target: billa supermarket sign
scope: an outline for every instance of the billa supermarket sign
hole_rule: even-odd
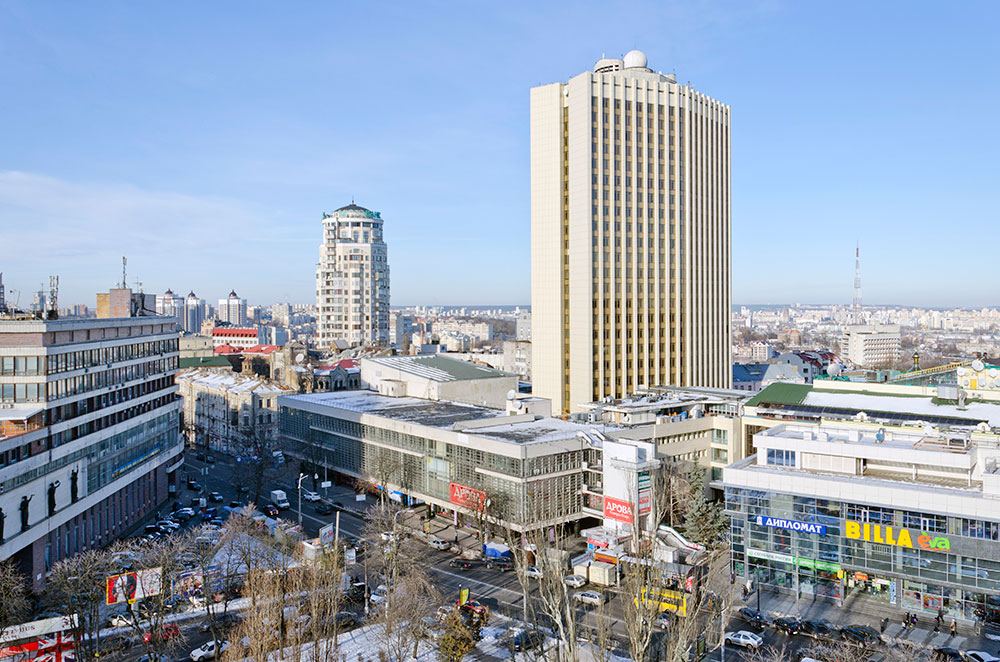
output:
[[[604,498],[604,516],[625,523],[630,524],[634,523],[633,505],[629,502],[606,496]]]
[[[918,549],[951,551],[951,539],[922,532],[912,532],[908,529],[849,521],[845,521],[845,538],[859,540],[914,549],[915,544]]]
[[[449,501],[457,505],[473,510],[478,511],[484,507],[486,498],[485,492],[466,486],[456,483],[450,481],[449,488]]]

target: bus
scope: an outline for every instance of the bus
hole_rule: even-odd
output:
[[[672,611],[681,617],[686,617],[688,605],[687,607],[688,594],[684,592],[660,588],[643,587],[640,591],[640,595],[634,599],[634,603],[638,608],[640,598],[645,606],[655,606],[658,611]]]

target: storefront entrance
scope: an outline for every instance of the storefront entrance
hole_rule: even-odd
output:
[[[887,604],[897,604],[897,599],[895,594],[897,581],[892,578],[879,576],[871,573],[859,571],[854,572],[845,570],[845,581],[847,597],[861,595],[870,597]]]

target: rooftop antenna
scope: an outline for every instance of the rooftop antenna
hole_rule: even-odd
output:
[[[858,312],[860,312],[862,308],[861,270],[859,242],[856,246],[856,265],[854,285],[853,309]]]
[[[48,311],[47,318],[53,320],[58,318],[58,299],[59,279],[59,275],[52,275],[50,278],[50,287],[48,305]]]
[[[120,289],[126,289],[127,285],[126,276],[126,268],[127,260],[124,255],[122,258],[122,278],[120,286]]]

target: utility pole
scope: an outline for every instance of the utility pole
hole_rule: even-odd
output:
[[[297,483],[298,497],[298,523],[301,530],[302,527],[302,481],[307,475],[303,473],[300,473]]]

